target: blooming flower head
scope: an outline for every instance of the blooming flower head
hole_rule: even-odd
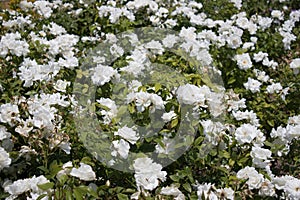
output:
[[[4,126],[0,126],[0,141],[11,137],[11,132],[10,134]]]
[[[123,139],[119,140],[116,140],[112,142],[111,149],[112,150],[111,155],[115,157],[119,156],[124,159],[127,159],[129,152],[130,146],[128,142]]]
[[[139,138],[139,136],[136,131],[131,128],[130,128],[126,126],[125,126],[121,128],[116,132],[115,131],[114,135],[118,135],[125,139],[132,144],[135,144],[136,142]]]
[[[261,82],[258,81],[254,79],[250,78],[248,78],[248,80],[245,84],[244,82],[244,87],[248,90],[249,90],[253,93],[259,92],[260,90]]]
[[[282,17],[284,17],[284,13],[282,11],[278,10],[274,10],[271,12],[271,16],[274,18],[278,18],[277,19],[281,20],[285,19]]]
[[[110,66],[99,65],[92,71],[94,72],[91,78],[92,78],[92,82],[97,85],[99,85],[101,86],[110,81],[113,76],[117,76],[118,72]]]
[[[160,194],[166,195],[170,195],[174,196],[174,199],[177,200],[184,200],[185,198],[184,194],[175,186],[172,185],[172,186],[163,187],[161,190]]]
[[[172,119],[173,118],[177,116],[175,112],[173,111],[169,111],[171,112],[164,113],[161,118],[162,118],[165,123],[171,121]]]
[[[192,105],[196,103],[201,103],[201,105],[204,105],[205,97],[205,93],[198,87],[194,85],[188,84],[181,86],[177,89],[177,98],[180,103],[182,103]]]
[[[242,53],[244,54],[240,54],[236,55],[235,59],[236,59],[238,67],[243,70],[246,70],[252,67],[252,62],[248,53]]]
[[[295,178],[291,180],[289,180],[287,181],[284,187],[284,190],[287,195],[290,198],[288,199],[295,200],[300,199],[300,180]]]
[[[250,124],[243,124],[238,128],[236,129],[235,136],[238,143],[242,144],[246,143],[250,143],[258,136],[260,131],[254,126]]]
[[[11,163],[11,159],[9,158],[9,154],[6,152],[4,148],[0,147],[0,171],[4,168],[9,166]]]
[[[6,104],[2,104],[0,107],[0,121],[4,123],[10,123],[18,116],[19,112],[18,106],[16,105],[10,104],[12,103],[8,103]]]
[[[262,174],[260,174],[256,171],[254,167],[252,167],[246,166],[246,167],[242,169],[237,172],[237,178],[240,179],[246,179],[247,181],[246,183],[249,187],[249,189],[256,189],[260,188],[261,185],[264,179]]]
[[[162,171],[162,167],[161,165],[154,162],[151,158],[146,157],[144,158],[137,158],[134,162],[133,167],[135,171],[135,175],[136,182],[138,187],[141,187],[147,190],[152,190],[156,188],[159,184],[159,180],[164,181],[165,181],[167,173],[164,171]]]
[[[300,58],[295,58],[295,60],[294,58],[290,64],[290,68],[294,70],[294,74],[298,74],[299,73],[300,65]]]
[[[271,85],[267,86],[267,88],[266,89],[269,94],[278,93],[283,89],[283,88],[280,83],[272,83]]]
[[[45,192],[47,191],[43,191],[37,186],[43,184],[50,182],[42,175],[38,177],[34,176],[32,178],[20,179],[12,183],[5,186],[4,189],[7,192],[11,195],[8,199],[16,199],[18,196],[19,195],[26,192],[31,191],[31,195],[34,194],[38,194],[38,196],[39,196]]]
[[[59,80],[54,84],[54,89],[56,89],[58,91],[62,92],[66,92],[66,89],[68,85],[69,87],[71,83],[69,81]]]
[[[272,153],[269,149],[265,149],[257,146],[253,146],[251,151],[250,154],[253,160],[253,164],[258,167],[263,168],[267,166],[270,161],[271,155]]]
[[[96,179],[96,175],[91,166],[83,163],[80,163],[80,167],[78,168],[72,168],[71,173],[70,171],[70,175],[78,178],[81,180],[87,181],[91,181]]]
[[[113,118],[117,116],[118,110],[118,109],[114,101],[108,98],[104,98],[102,96],[99,100],[95,100],[99,103],[104,106],[108,108],[107,110],[105,109],[101,110],[101,115],[102,113],[103,117],[104,124],[109,124]]]

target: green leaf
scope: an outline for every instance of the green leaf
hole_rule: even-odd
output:
[[[130,113],[134,113],[135,111],[135,107],[130,105],[128,106],[128,110]]]
[[[66,200],[73,200],[72,194],[71,190],[66,190],[65,194]]]
[[[43,190],[45,190],[52,189],[54,185],[54,183],[50,182],[47,183],[38,185],[39,188]]]
[[[171,128],[173,128],[177,126],[178,124],[178,118],[175,118],[175,119],[171,121]]]
[[[200,137],[202,136],[198,137],[194,142],[194,145],[197,146],[201,143],[202,143],[202,142],[204,139],[204,137]]]
[[[123,194],[117,194],[118,200],[128,200],[128,199],[127,195]]]
[[[154,88],[155,86],[155,93],[156,93],[162,88],[161,84],[157,83],[156,82]]]
[[[81,162],[89,165],[94,166],[94,163],[92,162],[90,157],[83,157],[81,160]]]
[[[85,193],[81,193],[83,192],[77,188],[76,187],[73,191],[74,196],[76,200],[83,200],[83,198],[85,195]]]
[[[232,83],[236,82],[236,81],[235,77],[231,77],[230,79],[229,77],[228,84],[232,84]]]
[[[274,121],[272,120],[267,120],[268,125],[271,125],[269,126],[274,127]]]
[[[189,183],[185,183],[184,182],[183,187],[186,191],[191,192],[192,190],[192,189]]]
[[[50,165],[49,169],[50,167],[50,178],[54,178],[61,169],[61,167],[57,164],[57,160],[54,160]]]
[[[88,193],[89,195],[94,197],[97,198],[99,197],[96,190],[95,192],[93,189],[89,189]]]
[[[60,176],[59,177],[58,179],[61,185],[64,185],[67,180],[68,180],[68,176],[65,174],[64,174]]]
[[[230,157],[230,156],[229,152],[228,152],[224,150],[225,151],[220,151],[219,154],[220,157],[223,157],[229,159]]]
[[[242,158],[238,161],[238,165],[241,166],[249,160],[249,154],[246,155],[246,156]]]
[[[43,194],[41,195],[36,199],[38,200],[42,200],[45,196],[46,198],[47,194]]]
[[[170,177],[173,181],[178,182],[180,179],[178,175],[170,175]]]

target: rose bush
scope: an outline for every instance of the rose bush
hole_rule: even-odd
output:
[[[2,7],[0,14],[0,179],[0,199],[7,199],[225,199],[300,199],[299,155],[300,117],[300,3],[296,0],[257,1],[249,0],[192,1],[188,0],[124,0],[116,1],[72,0],[37,1],[31,0],[12,0],[7,8]]]

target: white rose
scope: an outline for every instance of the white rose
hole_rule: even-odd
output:
[[[300,199],[300,180],[295,178],[291,180],[289,180],[287,181],[284,187],[284,190],[287,195],[290,198],[288,199],[296,200]]]
[[[171,112],[164,113],[161,118],[162,118],[165,123],[166,123],[172,120],[172,118],[176,117],[177,116],[175,112],[173,111],[169,111]]]
[[[10,104],[12,103],[8,103],[6,104],[2,104],[0,107],[0,121],[4,123],[11,123],[12,120],[16,118],[16,117],[19,113],[18,106],[16,105]]]
[[[250,57],[248,53],[243,53],[245,54],[240,54],[236,55],[235,59],[236,59],[238,67],[243,70],[246,70],[252,67],[252,63]]]
[[[70,82],[69,81],[59,80],[54,84],[54,89],[56,89],[58,91],[62,92],[66,92],[66,87],[69,86],[70,86]]]
[[[132,144],[135,144],[138,139],[139,139],[139,135],[131,128],[129,128],[126,126],[125,126],[121,128],[116,132],[115,131],[114,135],[118,135],[122,137]]]
[[[272,152],[270,150],[259,147],[257,147],[253,146],[251,151],[250,154],[252,158],[258,158],[256,159],[266,160],[271,157]]]
[[[251,143],[258,134],[260,131],[254,126],[250,124],[243,124],[242,126],[236,129],[235,136],[238,143],[242,144],[247,143]]]
[[[176,92],[178,101],[181,103],[187,104],[191,105],[197,103],[202,103],[204,104],[205,99],[205,95],[202,90],[198,87],[194,85],[189,84],[185,84],[187,85],[180,86],[177,90]]]
[[[245,84],[244,82],[244,87],[248,90],[249,90],[253,93],[259,92],[260,90],[261,82],[258,81],[254,79],[250,78],[248,78],[248,80]]]
[[[11,159],[9,158],[9,154],[6,152],[4,148],[0,147],[0,170],[1,170],[6,167],[8,167],[11,163]]]
[[[121,158],[126,159],[127,159],[130,147],[129,143],[122,139],[120,140],[116,140],[112,142],[111,149],[112,150],[111,155],[115,157],[118,155],[120,155]]]
[[[70,175],[78,178],[81,180],[88,181],[96,180],[96,175],[91,166],[83,163],[80,163],[80,167],[78,169],[76,168],[72,168],[71,173],[70,171]]]
[[[6,138],[10,138],[11,136],[12,135],[8,132],[7,131],[6,127],[2,126],[0,126],[0,141],[6,139]]]
[[[167,173],[165,171],[161,171],[163,167],[159,164],[153,162],[152,159],[148,158],[137,158],[134,162],[133,166],[135,171],[135,176],[136,182],[138,187],[142,187],[147,190],[151,190],[155,189],[158,185],[159,183],[158,179],[162,181],[165,181]]]

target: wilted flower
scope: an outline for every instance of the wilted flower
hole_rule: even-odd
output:
[[[274,185],[267,179],[265,179],[262,183],[260,188],[259,191],[259,195],[264,196],[268,196],[273,197],[271,196],[276,196]]]
[[[219,198],[219,199],[223,199],[234,200],[234,191],[230,188],[224,188],[222,189],[217,189],[216,191]]]
[[[213,190],[212,192],[212,187],[214,187],[214,184],[208,183],[206,183],[202,184],[198,184],[196,185],[197,189],[197,193],[198,199],[202,199],[202,198],[204,195],[204,199],[217,200],[218,198],[216,194],[215,194]]]

